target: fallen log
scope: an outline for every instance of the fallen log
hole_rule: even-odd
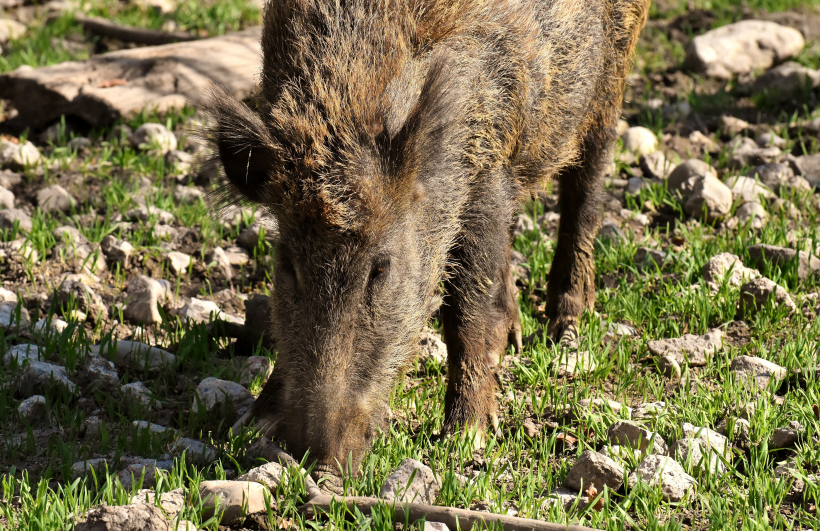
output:
[[[448,528],[468,531],[478,524],[488,527],[499,523],[505,531],[596,531],[588,527],[553,523],[536,520],[448,507],[411,503],[405,503],[369,497],[340,497],[332,495],[320,494],[309,499],[299,510],[308,517],[315,517],[319,510],[329,513],[332,500],[346,504],[350,510],[355,506],[361,513],[369,514],[378,505],[385,505],[394,511],[394,521],[401,522],[407,521],[413,522],[423,519],[430,522],[440,522],[446,524]]]
[[[83,27],[87,31],[101,36],[113,38],[126,42],[151,46],[199,40],[199,37],[195,34],[183,31],[167,31],[142,28],[120,24],[98,17],[87,17],[78,13],[75,18]]]
[[[250,95],[257,85],[255,77],[261,65],[260,28],[255,27],[236,33],[207,39],[111,52],[93,57],[85,61],[72,61],[36,69],[19,69],[0,76],[0,98],[9,100],[19,114],[13,120],[19,127],[40,130],[59,120],[62,115],[80,118],[93,127],[109,126],[119,119],[148,108],[162,112],[197,101],[208,86],[214,84],[222,86],[232,96],[242,99]],[[14,125],[6,123],[10,130]]]

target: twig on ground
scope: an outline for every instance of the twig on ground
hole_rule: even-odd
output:
[[[395,514],[395,520],[401,522],[406,521],[414,522],[423,518],[427,521],[444,523],[451,529],[460,529],[464,531],[468,531],[478,524],[490,525],[495,523],[502,524],[504,531],[595,531],[590,527],[552,523],[536,520],[448,507],[411,503],[404,503],[369,497],[341,497],[330,495],[320,494],[310,498],[308,502],[300,508],[300,512],[310,517],[316,516],[318,508],[326,512],[330,510],[331,501],[344,502],[350,509],[354,506],[363,513],[368,514],[379,504],[384,504],[392,508]]]
[[[88,17],[78,13],[74,16],[86,31],[102,36],[118,39],[124,42],[147,45],[160,45],[200,39],[198,35],[183,31],[167,31],[142,28],[120,24],[98,17]]]

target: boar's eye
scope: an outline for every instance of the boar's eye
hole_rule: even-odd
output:
[[[369,280],[369,287],[375,287],[382,279],[386,277],[390,267],[390,260],[389,256],[380,256],[374,261]]]

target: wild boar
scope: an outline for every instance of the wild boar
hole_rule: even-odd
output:
[[[625,81],[636,42],[647,15],[650,0],[271,0],[264,11],[260,94],[250,108],[215,89],[204,104],[212,123],[208,132],[226,175],[216,198],[218,206],[245,201],[256,203],[279,223],[271,317],[279,353],[273,373],[249,414],[263,433],[284,441],[297,457],[309,450],[317,474],[356,470],[388,413],[390,391],[415,354],[418,335],[442,295],[441,317],[449,357],[443,433],[470,426],[480,433],[496,424],[497,365],[510,339],[520,348],[520,325],[509,259],[512,220],[523,201],[550,178],[559,180],[561,218],[554,263],[549,277],[547,309],[552,337],[573,334],[578,316],[595,302],[593,244],[600,220],[599,188],[612,156]]]

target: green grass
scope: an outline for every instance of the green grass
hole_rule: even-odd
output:
[[[748,246],[759,242],[787,246],[796,236],[806,248],[820,254],[819,202],[809,193],[788,197],[803,213],[799,221],[770,210],[771,220],[760,230],[724,230],[687,218],[665,186],[655,185],[624,201],[626,208],[641,212],[646,204],[679,218],[673,233],[656,228],[627,233],[626,241],[596,246],[595,263],[600,282],[594,311],[582,316],[580,350],[589,351],[596,369],[569,378],[558,373],[561,347],[537,340],[507,364],[499,391],[502,422],[483,450],[475,451],[467,434],[440,440],[447,367],[434,363],[414,367],[391,396],[394,419],[364,459],[359,476],[344,479],[349,494],[377,495],[385,479],[403,459],[413,457],[429,464],[442,481],[439,505],[516,511],[520,516],[608,529],[708,529],[721,530],[818,529],[819,485],[809,485],[803,506],[784,502],[790,483],[773,479],[776,463],[794,459],[801,475],[820,473],[820,420],[811,406],[820,404],[820,386],[814,374],[804,384],[784,386],[777,398],[761,396],[740,384],[728,369],[732,358],[742,354],[764,357],[793,371],[820,366],[820,324],[814,311],[802,313],[803,297],[820,289],[818,276],[801,281],[794,266],[763,265],[762,274],[788,289],[800,309],[791,316],[770,304],[746,319],[749,341],[728,347],[702,367],[684,367],[680,385],[671,385],[648,357],[647,341],[736,327],[738,288],[724,285],[713,295],[700,274],[710,256],[732,251],[749,265]],[[9,367],[0,372],[0,529],[42,531],[70,528],[73,520],[98,504],[125,505],[141,486],[139,479],[128,491],[115,478],[122,456],[165,457],[175,433],[154,436],[134,430],[132,420],[151,420],[214,446],[219,459],[208,467],[195,464],[186,456],[174,456],[174,465],[155,488],[158,493],[184,487],[192,499],[181,515],[201,528],[218,530],[218,518],[204,518],[197,492],[202,480],[230,478],[258,464],[246,452],[252,429],[230,438],[227,430],[236,416],[191,413],[196,385],[206,375],[239,382],[242,360],[231,341],[209,341],[203,325],[188,325],[165,313],[161,324],[143,328],[141,336],[172,351],[178,359],[168,370],[120,369],[121,383],[143,381],[163,407],[160,411],[125,402],[117,395],[100,389],[78,399],[53,388],[45,392],[51,424],[28,425],[13,413],[19,399],[12,386],[22,367]],[[44,152],[54,169],[26,172],[25,180],[36,185],[59,182],[64,174],[78,174],[91,194],[68,214],[35,213],[27,244],[38,252],[42,263],[26,262],[15,281],[23,296],[53,290],[53,277],[43,277],[43,264],[59,244],[52,231],[63,224],[74,225],[94,244],[110,234],[133,243],[139,272],[170,281],[176,293],[192,285],[197,295],[207,299],[228,286],[203,272],[206,250],[231,244],[253,217],[247,212],[239,225],[223,224],[199,201],[186,205],[175,200],[176,174],[159,156],[135,148],[103,130],[90,132],[93,147],[83,158],[69,151],[65,129]],[[664,503],[658,490],[645,487],[602,492],[602,511],[543,505],[551,489],[560,485],[578,454],[607,444],[607,427],[619,418],[619,411],[585,412],[572,421],[560,413],[584,398],[607,397],[628,405],[664,400],[669,411],[644,423],[670,443],[680,435],[682,422],[713,428],[747,402],[755,402],[748,452],[735,446],[722,475],[687,467],[700,483],[694,496],[679,504]],[[179,29],[219,34],[255,23],[259,14],[243,2],[230,0],[202,6],[188,0],[169,16],[108,0],[91,2],[88,13],[154,29],[173,21]],[[300,529],[396,529],[387,507],[368,517],[336,508],[320,521],[306,520],[296,509],[307,499],[304,483],[294,470],[290,478],[271,493],[269,516],[272,525]],[[153,232],[154,220],[125,229],[116,216],[136,206],[138,193],[151,206],[172,212],[177,226],[198,228],[197,266],[178,278],[162,264],[164,241]],[[538,230],[515,239],[514,248],[526,256],[529,275],[518,300],[525,336],[543,329],[544,286],[555,255],[555,234]],[[4,47],[0,71],[86,57],[52,44],[52,39],[79,39],[80,28],[70,15],[33,28],[25,37]],[[109,322],[73,323],[64,331],[38,340],[48,360],[64,365],[72,375],[84,365],[87,345],[111,341],[123,326]],[[641,42],[636,72],[645,76],[683,62],[683,47],[651,29]],[[233,282],[238,293],[270,293],[274,252],[262,236],[250,262]],[[794,420],[806,426],[805,439],[790,452],[767,447],[772,432]],[[789,126],[817,113],[808,108],[796,114],[779,116],[776,129],[788,142],[786,151],[805,143],[805,153],[816,153],[819,146],[804,135],[789,138]],[[110,471],[78,479],[70,476],[71,463],[98,455],[112,455]],[[699,113],[733,105],[733,93],[701,94],[680,94]],[[157,120],[178,131],[195,115],[191,108],[163,117],[146,112],[127,120],[131,127]],[[643,244],[665,248],[669,258],[658,268],[643,268],[634,262],[635,249]],[[103,280],[106,292],[120,305],[130,273],[115,267]],[[738,18],[737,2],[694,2],[694,7],[714,10],[720,24]],[[644,111],[631,119],[661,136],[671,122],[660,113]],[[814,2],[750,0],[749,8],[774,10],[818,4]],[[615,338],[603,334],[608,323],[628,323],[638,331],[637,337]],[[31,312],[32,320],[67,316],[78,303],[72,300],[66,306]],[[93,411],[104,420],[98,437],[82,436],[83,424]],[[0,330],[0,352],[29,338]],[[661,14],[653,7],[653,18],[671,19],[689,4],[680,1]],[[724,148],[710,163],[724,171],[730,153]],[[25,237],[14,229],[0,233],[2,243]],[[816,53],[807,50],[797,60],[816,67]],[[525,419],[540,425],[536,437],[526,435]],[[252,352],[276,361],[276,354],[258,346]],[[563,445],[564,433],[577,439],[577,445]],[[151,185],[140,187],[138,176],[147,176]],[[422,524],[406,522],[403,529],[420,529]],[[537,202],[531,214],[544,213]],[[250,387],[258,393],[261,380]]]

